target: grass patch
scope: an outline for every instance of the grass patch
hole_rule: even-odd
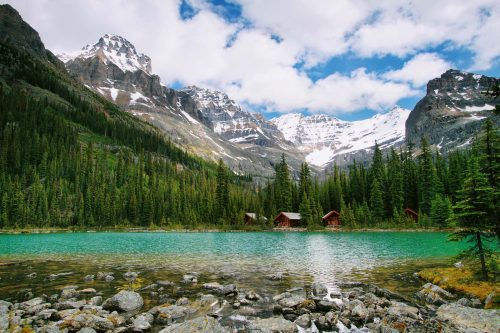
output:
[[[489,307],[500,308],[500,298],[498,294],[500,287],[500,283],[493,281],[479,281],[476,277],[474,273],[470,268],[441,267],[439,268],[431,268],[425,269],[417,273],[418,276],[424,280],[432,283],[452,292],[471,295],[478,298],[484,302],[487,296],[493,292],[495,292],[495,296],[492,303]]]

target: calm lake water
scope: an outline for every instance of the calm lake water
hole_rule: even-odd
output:
[[[27,234],[9,235],[0,235],[0,294],[10,295],[22,288],[28,287],[33,289],[50,288],[56,290],[65,284],[74,283],[84,285],[82,278],[87,274],[95,274],[99,271],[113,271],[118,278],[111,283],[96,281],[90,285],[111,292],[125,282],[120,279],[123,272],[138,271],[146,284],[161,279],[180,280],[185,273],[193,271],[202,273],[201,282],[230,278],[239,285],[273,288],[277,287],[265,279],[266,275],[282,271],[286,277],[281,288],[304,284],[314,280],[332,284],[344,281],[363,280],[377,283],[396,289],[411,285],[412,273],[420,268],[446,261],[459,252],[464,244],[447,242],[447,233],[428,232],[366,232],[310,233],[261,232],[251,233],[125,233],[102,232],[96,233]],[[74,274],[52,281],[46,280],[49,274],[70,271]],[[36,272],[36,277],[27,280],[26,275]]]

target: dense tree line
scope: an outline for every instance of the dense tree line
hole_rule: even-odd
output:
[[[444,228],[459,225],[460,221],[459,204],[463,198],[464,185],[467,187],[471,165],[480,164],[478,171],[488,180],[488,189],[490,206],[486,214],[491,227],[494,223],[498,234],[498,205],[490,204],[498,201],[498,179],[500,164],[499,160],[500,144],[497,130],[491,121],[486,121],[484,130],[474,142],[472,149],[451,151],[447,156],[443,156],[437,151],[432,151],[425,138],[422,138],[418,152],[410,143],[407,148],[397,151],[393,148],[384,156],[379,146],[375,145],[372,161],[368,167],[355,162],[346,169],[335,167],[329,171],[324,182],[313,179],[306,163],[302,165],[298,179],[294,180],[283,156],[276,168],[276,179],[264,189],[262,204],[265,216],[273,217],[281,211],[293,211],[301,213],[303,227],[317,227],[321,225],[321,216],[332,210],[338,210],[341,214],[340,218],[344,227],[359,228],[394,227],[433,227]],[[407,207],[420,214],[417,224],[403,213]]]

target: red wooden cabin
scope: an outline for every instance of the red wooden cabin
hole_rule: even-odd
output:
[[[322,218],[325,227],[339,227],[341,224],[339,218],[340,214],[338,211],[334,210],[333,210],[328,213]]]
[[[418,221],[418,213],[413,210],[410,208],[406,208],[404,211],[406,216],[412,219],[416,222]]]
[[[281,212],[274,220],[274,224],[275,223],[277,227],[300,227],[300,222],[301,218],[300,213],[285,212]]]

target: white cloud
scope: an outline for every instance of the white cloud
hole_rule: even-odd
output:
[[[189,0],[200,11],[190,20],[181,20],[179,13],[180,0],[144,0],[139,2],[130,0],[12,0],[8,0],[40,34],[47,47],[55,51],[70,52],[97,41],[104,33],[117,33],[130,40],[138,50],[151,56],[153,69],[167,85],[177,82],[187,85],[193,84],[222,89],[241,102],[267,107],[280,112],[285,112],[306,108],[331,114],[356,111],[367,108],[381,110],[390,107],[400,99],[418,94],[417,88],[450,67],[440,55],[425,50],[430,46],[446,45],[452,48],[465,48],[473,53],[474,69],[488,69],[499,58],[500,46],[495,39],[500,28],[500,3],[496,0],[457,1],[453,0],[388,1],[368,0],[272,0],[232,0],[241,5],[243,16],[250,24],[244,25],[243,21],[227,22],[204,0]],[[385,73],[359,68],[349,73],[340,73],[335,68],[323,74],[324,78],[314,82],[307,74],[307,70],[332,58],[345,55],[356,58],[394,55],[407,61],[401,67]],[[272,34],[281,36],[281,43],[271,39]]]
[[[336,73],[331,75],[326,78],[319,81],[312,87],[310,97],[308,101],[308,107],[313,110],[318,110],[324,112],[351,112],[366,108],[378,111],[384,111],[395,105],[397,101],[405,97],[414,96],[419,93],[412,89],[406,84],[387,81],[380,79],[375,73],[367,73],[366,68],[359,68],[347,76]]]
[[[438,77],[447,70],[453,67],[450,63],[441,58],[438,54],[432,53],[422,53],[417,55],[410,60],[406,62],[402,68],[398,70],[393,70],[385,73],[384,76],[387,79],[402,82],[409,82],[416,87],[420,87],[426,84],[431,79]]]

